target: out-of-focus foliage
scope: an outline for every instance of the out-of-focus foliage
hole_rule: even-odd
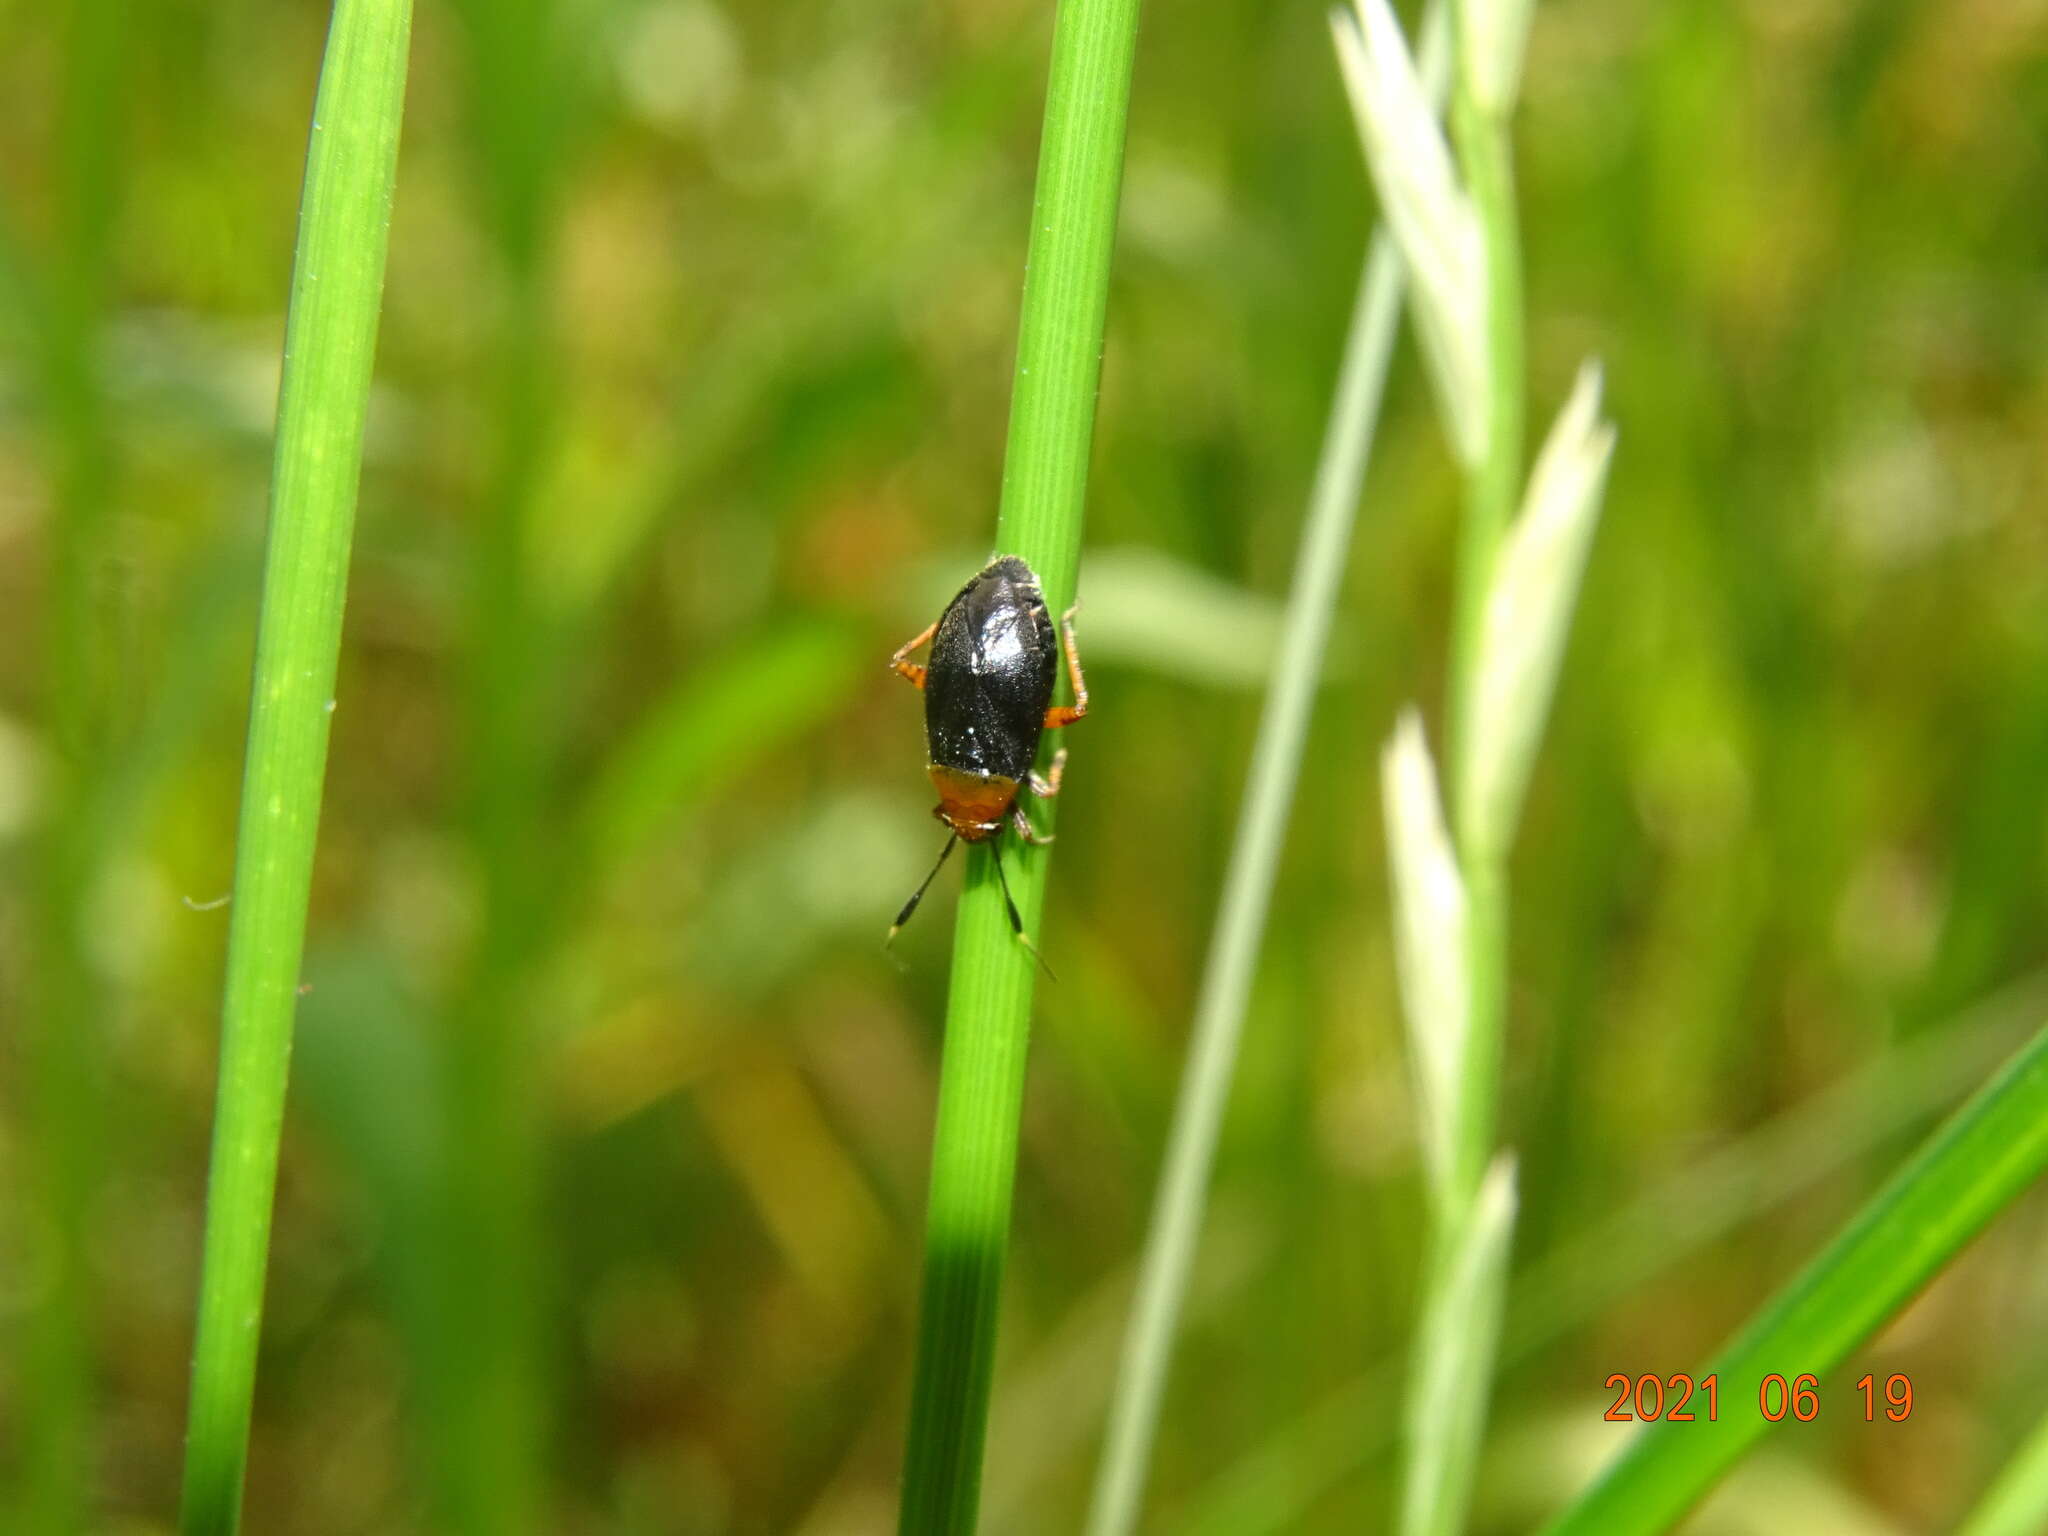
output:
[[[992,522],[1050,6],[481,0],[420,10],[274,1252],[249,1496],[250,1529],[304,1535],[485,1529],[499,1497],[545,1532],[879,1532],[892,1523],[945,955],[943,900],[884,958],[879,935],[934,853],[917,702],[880,664],[984,550]],[[1927,1050],[1969,1004],[2048,965],[2048,51],[2037,6],[1553,2],[1538,8],[1518,129],[1535,398],[1560,399],[1581,356],[1602,356],[1620,451],[1518,852],[1504,1139],[1520,1156],[1517,1274],[1543,1276],[1561,1316],[1512,1354],[1485,1517],[1519,1528],[1582,1466],[1608,1373],[1685,1370],[1815,1248],[1908,1144],[1879,1138],[1845,1165],[1809,1139],[1615,1298],[1595,1224],[1892,1050]],[[0,5],[0,1209],[0,1478],[30,1472],[53,1378],[81,1391],[92,1503],[104,1528],[161,1530],[175,1500],[224,931],[240,755],[272,397],[297,183],[325,7],[240,0],[122,7]],[[992,1532],[1075,1528],[1255,713],[1254,678],[1293,549],[1371,206],[1319,6],[1158,4],[1142,38],[1098,444],[1081,633],[1096,709],[1074,733],[1039,1013],[988,1475]],[[1157,1529],[1246,1531],[1243,1497],[1285,1531],[1355,1530],[1391,1506],[1378,1444],[1411,1314],[1424,1197],[1399,1045],[1375,759],[1401,700],[1440,697],[1456,483],[1412,358],[1398,366],[1280,885],[1154,1483]],[[1958,1518],[2039,1412],[2044,1208],[2007,1219],[1833,1387],[1844,1409],[1785,1439],[1830,1529],[1938,1528]],[[67,1242],[83,1362],[14,1347],[46,1315]],[[1862,1370],[1913,1376],[1910,1424],[1865,1426],[1845,1405]],[[1337,1448],[1275,1492],[1276,1455]],[[1735,1479],[1719,1520],[1774,1505]]]

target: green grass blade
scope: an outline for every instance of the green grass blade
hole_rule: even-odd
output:
[[[1832,1368],[1906,1302],[2048,1166],[2048,1027],[2044,1029],[1928,1142],[1806,1271],[1799,1275],[1701,1375],[1718,1374],[1727,1408],[1716,1422],[1658,1423],[1641,1436],[1589,1492],[1546,1528],[1550,1536],[1626,1536],[1667,1530],[1697,1501],[1723,1472],[1773,1426],[1754,1410],[1754,1396],[1764,1375],[1820,1374]]]
[[[927,1218],[927,1251],[900,1520],[905,1534],[969,1532],[975,1524],[994,1347],[997,1296],[1007,1238],[1034,976],[1033,961],[1012,936],[989,852],[972,848],[957,921]],[[1137,0],[1067,0],[1057,11],[996,545],[1033,565],[1055,615],[1070,602],[1076,583],[1139,8]],[[1038,934],[1050,850],[1013,844],[1008,877],[1028,933]]]
[[[181,1528],[185,1536],[219,1536],[237,1529],[253,1391],[272,1200],[342,622],[345,586],[387,245],[410,25],[410,0],[339,0],[334,12],[314,113],[288,318],[223,1005],[221,1057],[193,1373]]]
[[[1956,1536],[2035,1536],[2048,1526],[2048,1416],[2044,1416],[2001,1472],[1974,1511],[1959,1528]]]

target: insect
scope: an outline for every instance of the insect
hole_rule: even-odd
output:
[[[1088,695],[1074,640],[1072,607],[1062,616],[1057,639],[1036,573],[1017,555],[995,558],[956,594],[938,620],[900,647],[890,659],[890,667],[925,694],[929,776],[940,797],[933,815],[949,827],[949,837],[931,871],[905,904],[889,932],[889,941],[906,925],[957,842],[989,842],[1013,933],[1036,958],[1004,875],[998,843],[1007,824],[1028,844],[1051,843],[1053,837],[1037,833],[1018,797],[1025,786],[1042,798],[1058,794],[1067,753],[1062,746],[1043,777],[1032,768],[1043,730],[1067,725],[1087,714]],[[1075,698],[1070,707],[1051,704],[1061,649]],[[930,642],[929,667],[911,662],[910,654]]]

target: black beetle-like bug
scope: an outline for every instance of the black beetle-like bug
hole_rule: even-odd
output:
[[[890,939],[906,924],[957,841],[990,842],[1012,929],[1030,947],[1002,870],[997,841],[1006,824],[1030,844],[1052,841],[1035,830],[1017,796],[1024,787],[1045,798],[1058,793],[1066,755],[1062,747],[1043,778],[1032,769],[1043,730],[1067,725],[1087,714],[1088,694],[1075,647],[1072,608],[1062,617],[1057,638],[1036,576],[1022,557],[998,556],[957,593],[936,622],[899,648],[889,661],[892,669],[925,693],[930,777],[941,798],[933,813],[951,832],[934,868],[901,910],[889,933]],[[1075,696],[1071,707],[1051,704],[1061,649]],[[910,653],[930,642],[929,666],[909,662]]]

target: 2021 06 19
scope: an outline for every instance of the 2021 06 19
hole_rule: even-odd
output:
[[[1696,1378],[1682,1372],[1667,1376],[1615,1372],[1605,1379],[1606,1390],[1618,1393],[1602,1415],[1606,1422],[1719,1422],[1721,1405],[1721,1383],[1717,1372]],[[1820,1378],[1812,1373],[1769,1373],[1758,1381],[1755,1394],[1756,1412],[1768,1422],[1809,1422],[1819,1417],[1822,1407]],[[1860,1407],[1864,1422],[1904,1422],[1910,1417],[1914,1399],[1913,1381],[1903,1373],[1891,1373],[1880,1382],[1874,1373],[1866,1373],[1853,1384],[1853,1407]]]

